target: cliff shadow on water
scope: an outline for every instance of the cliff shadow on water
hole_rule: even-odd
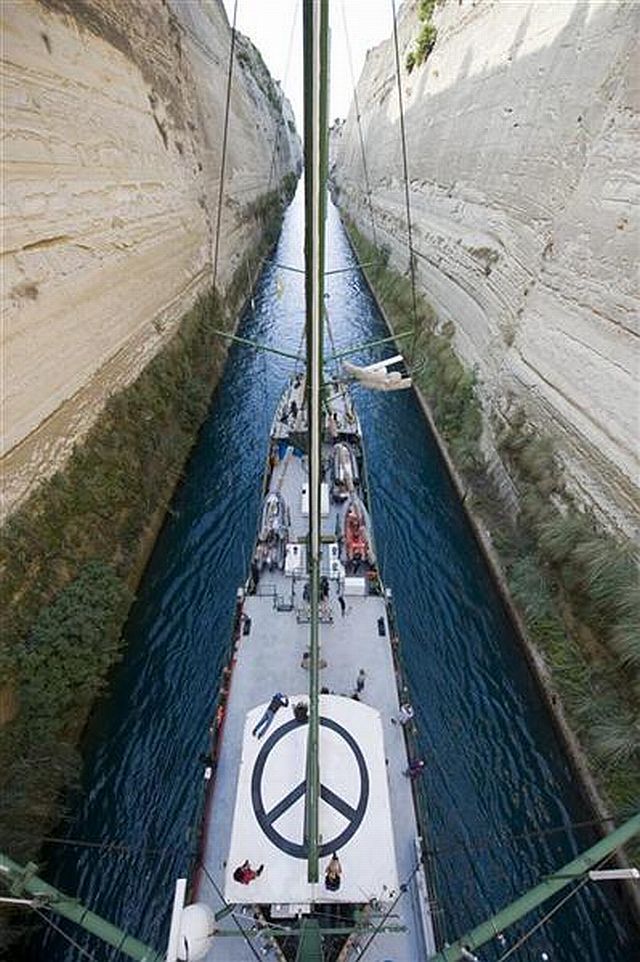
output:
[[[356,390],[356,401],[365,434],[377,549],[386,583],[392,588],[426,770],[422,785],[429,817],[430,843],[438,869],[439,908],[446,937],[453,939],[595,840],[592,818],[520,649],[519,643],[413,393],[390,396]],[[258,518],[261,482],[272,414],[294,362],[234,344],[183,481],[172,502],[125,629],[126,652],[107,697],[98,705],[85,741],[82,782],[58,842],[47,848],[48,877],[133,933],[162,949],[165,940],[174,878],[186,870],[194,843],[193,825],[203,780],[201,753],[205,751],[231,626],[237,588],[247,574]],[[519,951],[519,959],[538,960],[544,950],[554,962],[627,962],[638,948],[638,940],[614,890],[592,887],[579,894]],[[239,327],[240,334],[298,354],[302,346],[303,277],[279,269],[278,264],[302,266],[301,190],[287,215],[277,250],[267,263]],[[332,338],[338,351],[387,332],[353,256],[335,210],[329,210],[327,269],[351,267],[351,272],[327,278],[327,302]],[[73,962],[81,957],[49,932],[30,957]],[[509,946],[540,916],[535,916],[507,935]],[[489,945],[482,957],[494,961],[503,950]],[[99,952],[93,941],[73,933],[83,945]],[[371,349],[355,360],[373,360]]]

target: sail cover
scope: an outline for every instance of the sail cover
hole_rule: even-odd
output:
[[[399,890],[380,712],[358,701],[335,695],[320,695],[320,882],[308,883],[304,833],[306,745],[308,725],[295,721],[290,711],[280,710],[261,740],[251,734],[267,705],[256,706],[246,718],[231,840],[225,875],[225,898],[229,903],[290,904],[307,905],[314,902],[364,903],[373,898],[383,901],[394,899]],[[334,849],[338,855],[342,869],[340,889],[332,892],[325,887],[325,871]],[[254,869],[265,866],[259,876],[246,885],[234,879],[234,871],[248,859]],[[306,694],[290,698],[290,702],[309,701]]]
[[[386,360],[362,367],[344,361],[343,366],[346,373],[359,381],[367,388],[385,391],[399,390],[411,387],[411,378],[407,375],[405,363],[402,355],[397,355]]]

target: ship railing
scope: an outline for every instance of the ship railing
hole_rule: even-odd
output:
[[[190,850],[189,865],[187,876],[190,880],[189,901],[196,896],[200,879],[202,862],[206,846],[211,797],[214,787],[226,714],[226,710],[235,663],[235,650],[242,634],[246,617],[243,612],[244,590],[239,588],[235,606],[232,630],[229,634],[229,640],[224,650],[220,685],[215,699],[212,720],[209,731],[210,736],[209,753],[202,757],[204,772],[194,814],[189,831]]]
[[[254,596],[272,598],[274,611],[282,612],[290,612],[294,610],[295,605],[293,591],[289,594],[280,594],[275,584],[271,583],[259,584]]]
[[[412,779],[412,790],[415,812],[419,835],[416,841],[427,887],[425,897],[432,923],[437,949],[444,945],[443,909],[438,899],[437,865],[429,839],[428,803],[424,783],[419,779]],[[385,589],[386,609],[395,669],[398,693],[401,704],[409,700],[410,691],[401,655],[398,628],[390,589]],[[403,726],[407,750],[407,756],[410,761],[420,758],[422,753],[415,721]]]
[[[432,952],[434,948],[433,941],[435,937],[435,929],[433,917],[433,909],[426,879],[426,873],[417,872],[415,878],[415,884],[412,889],[414,894],[415,911],[419,919],[423,945],[424,957],[427,958]],[[414,839],[415,852],[418,860],[422,861],[423,839],[419,836]]]

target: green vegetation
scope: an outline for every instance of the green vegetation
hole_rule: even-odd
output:
[[[31,852],[34,844],[34,826],[40,826],[50,813],[52,796],[76,774],[78,763],[72,720],[83,715],[103,685],[108,670],[120,654],[120,631],[132,597],[130,591],[111,565],[95,560],[80,567],[74,580],[60,591],[53,603],[42,608],[31,631],[12,651],[12,674],[18,681],[19,713],[3,734],[0,758],[6,783],[3,787],[0,820],[3,846],[14,852]]]
[[[436,0],[420,0],[418,8],[418,17],[421,27],[417,37],[406,56],[405,65],[407,70],[410,74],[414,68],[425,63],[437,40],[437,30],[432,21],[433,12],[436,5]]]
[[[529,427],[524,409],[511,412],[508,424],[494,424],[500,455],[517,490],[518,508],[516,515],[495,483],[480,447],[483,417],[477,393],[475,372],[467,371],[454,353],[452,325],[438,325],[429,304],[420,296],[418,300],[418,334],[401,347],[414,369],[413,379],[427,400],[438,429],[461,476],[468,484],[468,503],[488,529],[514,601],[533,643],[544,657],[569,722],[584,749],[600,787],[615,812],[629,812],[640,802],[640,595],[637,552],[628,543],[601,530],[594,517],[578,506],[565,486],[561,465],[550,440]],[[394,331],[399,333],[412,328],[411,281],[388,267],[389,251],[375,249],[350,221],[345,222],[361,262],[376,264],[365,271]]]
[[[263,245],[272,246],[276,241],[280,233],[282,206],[282,196],[286,197],[288,203],[295,192],[298,178],[295,173],[291,172],[285,175],[278,190],[273,190],[245,206],[244,214],[259,221],[262,225],[263,233]]]
[[[637,628],[640,612],[640,594],[637,553],[630,544],[601,530],[593,516],[577,506],[562,482],[562,472],[550,440],[537,437],[527,428],[524,410],[514,414],[508,427],[498,434],[498,449],[519,489],[521,508],[516,531],[518,541],[507,558],[507,570],[510,588],[524,614],[529,632],[546,657],[565,710],[615,808],[626,810],[640,799],[640,654]],[[525,544],[530,552],[529,566],[538,572],[538,586],[523,583],[517,560],[517,545]],[[548,599],[544,621],[531,617],[530,609],[543,597],[543,588]]]
[[[78,773],[77,745],[90,709],[120,653],[120,636],[135,585],[148,550],[204,418],[226,356],[226,343],[212,332],[217,328],[228,329],[247,291],[248,274],[277,237],[283,209],[295,189],[296,177],[285,177],[281,188],[246,214],[255,220],[256,247],[238,268],[223,304],[214,292],[202,297],[183,319],[176,334],[128,388],[113,396],[83,443],[77,446],[63,470],[39,486],[3,527],[1,551],[3,631],[0,646],[0,768],[2,775],[0,814],[0,846],[20,861],[35,856],[44,832],[60,815],[60,795]]]
[[[111,665],[118,657],[118,638],[128,608],[126,586],[140,561],[141,545],[155,512],[162,510],[177,480],[208,405],[210,393],[225,356],[210,329],[225,322],[219,302],[212,295],[202,298],[183,320],[180,331],[131,386],[113,397],[82,445],[77,446],[64,469],[38,488],[4,526],[1,552],[3,627],[1,654],[2,677],[12,679],[18,713],[0,729],[0,764],[4,781],[0,819],[1,842],[18,858],[32,857],[52,805],[52,795],[67,782],[77,763],[75,746],[87,713]]]

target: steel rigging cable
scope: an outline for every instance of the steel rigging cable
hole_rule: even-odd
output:
[[[377,234],[372,203],[370,182],[363,135],[361,123],[361,117],[353,66],[351,49],[344,2],[343,0],[342,5],[342,15],[348,59],[358,131],[365,183],[365,188],[368,202],[371,221],[373,242],[377,250]]]
[[[30,906],[34,912],[48,925],[57,933],[61,935],[73,948],[77,949],[79,953],[93,962],[98,962],[96,956],[82,946],[69,935],[65,932],[63,928],[57,924],[40,910],[36,905]]]
[[[298,15],[298,8],[299,4],[294,0],[294,9],[288,47],[287,57],[282,84],[282,91],[286,87],[292,58],[293,44]],[[275,165],[276,157],[279,147],[279,141],[284,125],[284,114],[282,107],[285,98],[283,92],[280,113],[274,144],[267,187],[267,191],[270,190],[275,170]]]
[[[398,38],[395,0],[391,0],[391,4],[393,19],[393,31],[396,71],[401,139],[404,179],[404,186],[409,254],[409,261],[411,284],[414,331],[414,338],[412,346],[412,354],[414,354],[417,334],[417,300],[416,295],[415,272],[410,201],[406,135],[405,126]]]
[[[507,842],[547,837],[559,833],[613,823],[629,816],[628,810],[610,816],[585,820],[518,833],[501,832],[492,836],[472,837],[467,841],[460,841],[443,847],[437,846],[430,850],[430,855],[441,855],[470,850],[483,851]],[[124,843],[50,836],[44,836],[43,841],[48,844],[55,844],[74,847],[100,849],[102,854],[153,855],[182,854],[182,848],[168,846],[160,847],[131,846]]]
[[[219,183],[217,215],[213,267],[213,287],[216,287],[222,208],[228,134],[228,128],[230,108],[230,99],[232,78],[236,36],[236,25],[238,0],[235,0],[234,7],[227,80],[221,164]]]

